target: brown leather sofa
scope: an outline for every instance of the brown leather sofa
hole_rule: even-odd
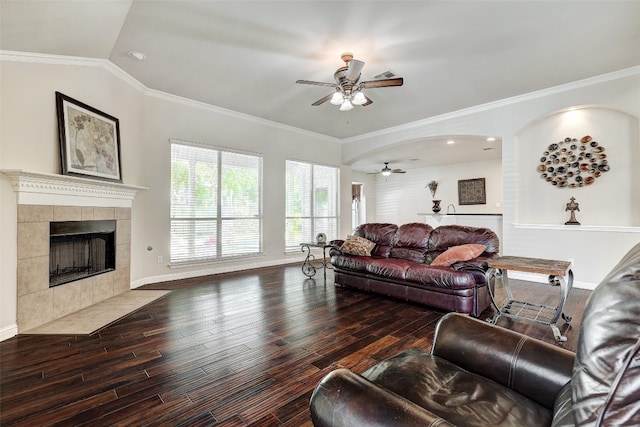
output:
[[[331,249],[331,262],[334,268],[336,285],[349,287],[418,303],[441,309],[479,316],[489,306],[490,301],[486,286],[485,275],[487,268],[487,260],[499,252],[499,240],[496,234],[489,229],[454,225],[441,226],[434,229],[429,224],[419,223],[411,223],[400,226],[386,223],[368,223],[357,227],[353,234],[371,241],[376,244],[369,257],[343,253],[338,250]],[[486,247],[485,251],[475,258],[461,262],[457,262],[448,267],[430,265],[435,258],[451,247],[460,246],[465,244],[480,244]],[[333,244],[342,246],[343,240],[334,240]]]
[[[455,313],[446,314],[438,324],[431,353],[413,349],[377,364],[360,375],[345,369],[339,369],[328,374],[317,386],[311,398],[311,415],[315,427],[336,426],[547,426],[557,427],[580,426],[640,426],[640,243],[616,265],[591,294],[585,307],[576,354],[515,332]]]

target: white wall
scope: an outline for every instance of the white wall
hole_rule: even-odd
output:
[[[393,174],[388,177],[376,175],[376,194],[375,217],[377,222],[389,222],[399,224],[414,222],[426,222],[425,216],[418,213],[432,213],[432,199],[441,200],[441,214],[447,213],[448,204],[453,204],[457,213],[501,213],[503,209],[495,204],[502,204],[502,169],[500,160],[456,164],[429,168],[413,169],[405,174]],[[458,180],[468,179],[485,178],[487,203],[482,205],[458,205]],[[426,185],[433,180],[438,181],[438,186],[434,198]]]
[[[637,172],[628,171],[625,160],[637,165],[640,160],[638,118],[640,114],[640,67],[616,73],[460,111],[349,139],[343,148],[343,163],[351,164],[368,153],[416,139],[458,134],[495,136],[502,138],[503,240],[501,246],[503,254],[567,260],[574,260],[575,285],[590,288],[594,287],[632,246],[640,241],[640,230],[635,219],[640,208],[637,192]],[[549,227],[522,225],[517,216],[520,203],[528,209],[538,201],[557,196],[559,190],[548,185],[526,192],[519,186],[530,179],[541,181],[535,167],[528,163],[530,154],[518,150],[521,132],[527,132],[526,126],[553,113],[573,106],[596,105],[608,110],[620,110],[633,117],[622,124],[629,129],[620,133],[620,120],[609,122],[610,117],[598,116],[597,139],[611,146],[611,150],[628,154],[630,158],[611,164],[611,171],[591,186],[579,189],[576,198],[585,202],[585,221],[580,228],[561,225],[569,218],[562,205],[543,204],[544,208],[554,210],[545,221],[555,220]],[[602,221],[609,215],[617,215],[616,209],[623,210],[619,216],[628,219],[624,227],[601,227]],[[550,144],[559,134],[569,129],[559,129],[544,136],[544,145]],[[602,191],[606,192],[608,203],[598,203]],[[400,221],[416,211],[412,210],[394,218]],[[422,199],[426,205],[430,196],[425,194]],[[377,206],[383,205],[379,192]],[[539,144],[539,134],[532,143]],[[635,184],[618,184],[635,180]],[[535,152],[542,151],[542,147],[535,147]],[[565,193],[567,201],[570,193]],[[585,129],[585,135],[591,133]]]
[[[60,173],[59,147],[54,91],[58,91],[120,119],[122,171],[123,183],[150,188],[139,193],[133,204],[132,218],[131,277],[133,287],[152,282],[297,261],[303,254],[288,255],[284,254],[285,159],[290,158],[341,167],[341,234],[346,234],[350,228],[350,200],[351,168],[341,166],[341,144],[336,140],[148,90],[111,64],[104,61],[73,61],[58,57],[31,57],[27,63],[5,55],[0,63],[1,82],[0,153],[0,169],[19,169],[49,173]],[[158,254],[169,259],[170,167],[170,138],[260,153],[264,155],[264,255],[251,260],[221,262],[187,268],[171,269],[165,264],[156,264]],[[16,198],[7,175],[0,174],[0,340],[12,336],[16,329],[16,245],[17,211]]]
[[[517,222],[528,224],[562,224],[570,218],[565,208],[571,197],[575,197],[580,206],[576,214],[578,221],[586,225],[640,226],[640,170],[637,166],[639,157],[638,151],[640,144],[630,144],[630,141],[638,141],[638,118],[623,112],[602,107],[591,106],[581,109],[555,112],[526,126],[517,136],[517,169],[522,171],[517,186]],[[537,169],[544,152],[548,151],[549,146],[568,137],[579,140],[587,134],[604,149],[603,154],[612,170],[601,174],[589,187],[569,188],[555,187],[541,177]],[[576,154],[592,152],[590,145],[577,142]],[[557,144],[571,152],[570,144]],[[556,168],[563,163],[548,165]],[[578,150],[582,146],[586,147],[584,151]],[[583,178],[590,175],[582,172]],[[590,160],[583,159],[582,164]]]

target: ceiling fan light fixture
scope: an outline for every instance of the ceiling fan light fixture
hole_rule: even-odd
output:
[[[365,96],[361,91],[357,91],[353,97],[352,102],[355,105],[362,105],[366,103],[367,101],[366,97]]]
[[[381,175],[387,177],[385,176],[390,176],[391,174],[392,173],[390,168],[386,167],[381,171]]]
[[[345,99],[339,109],[341,111],[348,111],[353,109],[354,108],[353,105],[349,99]]]
[[[330,103],[333,105],[342,105],[343,101],[344,103],[344,98],[341,92],[337,91],[336,91],[331,98]]]

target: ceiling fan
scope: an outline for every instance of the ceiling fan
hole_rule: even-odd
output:
[[[392,174],[393,173],[398,173],[402,174],[406,173],[406,171],[401,169],[392,169],[388,167],[389,162],[384,162],[385,167],[380,170],[382,171],[370,173],[368,174],[376,174],[380,173],[383,176],[388,176]]]
[[[341,59],[345,62],[345,66],[338,68],[334,74],[335,83],[320,82],[305,80],[297,80],[296,83],[300,84],[333,87],[335,91],[314,102],[311,106],[317,106],[329,101],[334,105],[340,105],[340,111],[347,111],[353,109],[355,105],[369,106],[373,101],[363,93],[363,89],[397,86],[403,86],[403,78],[392,78],[359,82],[362,69],[365,63],[361,61],[353,59],[353,54],[347,52],[342,54]]]

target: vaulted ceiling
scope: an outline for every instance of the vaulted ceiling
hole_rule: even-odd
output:
[[[1,0],[0,49],[7,50],[108,59],[149,88],[340,139],[344,139],[470,107],[640,65],[640,1],[523,1],[505,0],[481,1],[194,1],[103,0],[13,1]],[[405,79],[402,87],[367,89],[373,104],[344,113],[330,103],[311,107],[312,103],[331,92],[331,88],[294,84],[299,79],[333,82],[333,72],[343,64],[339,56],[346,51],[353,52],[355,58],[365,62],[362,79],[368,80],[388,70]],[[133,50],[144,52],[146,59],[140,62],[127,53]]]

